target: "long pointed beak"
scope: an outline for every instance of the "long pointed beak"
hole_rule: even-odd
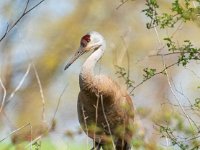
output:
[[[71,58],[65,67],[64,70],[68,69],[71,64],[78,59],[81,55],[85,53],[85,51],[84,51],[80,48],[79,48],[72,58]]]

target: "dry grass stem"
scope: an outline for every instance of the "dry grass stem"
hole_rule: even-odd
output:
[[[10,95],[7,101],[7,102],[11,99],[13,98],[16,93],[21,87],[25,80],[30,70],[31,66],[31,64],[29,64],[27,69],[24,75],[17,86],[14,90]]]
[[[43,137],[43,135],[41,135],[39,136],[30,142],[29,144],[25,146],[26,149],[30,147],[32,148],[33,147],[31,146]]]
[[[3,90],[3,96],[0,109],[0,115],[2,111],[2,109],[3,109],[6,98],[7,92],[5,87],[0,77],[0,84]]]
[[[59,106],[61,101],[61,99],[65,91],[68,86],[68,84],[66,84],[59,97],[57,104],[56,109],[52,118],[52,122],[55,120],[56,114],[58,111]]]
[[[9,134],[7,136],[0,140],[0,142],[1,142],[5,140],[11,136],[13,134],[19,131],[28,126],[32,126],[30,125],[32,124],[28,123],[16,129]]]
[[[108,127],[109,133],[112,139],[112,144],[114,149],[115,149],[115,145],[114,141],[111,130],[107,117],[105,113],[103,101],[103,97],[104,96],[100,95],[101,100],[101,104],[103,113],[106,123]]]
[[[192,129],[194,130],[192,124],[192,123],[189,116],[186,112],[184,108],[180,102],[177,96],[176,97],[176,93],[173,89],[169,76],[167,69],[165,69],[165,73],[167,78],[168,84],[172,93],[175,98],[183,113],[186,117]],[[162,56],[163,66],[166,67],[165,61],[163,57]]]
[[[37,81],[37,82],[39,86],[40,93],[42,102],[42,121],[45,122],[46,121],[45,116],[45,102],[43,90],[39,76],[36,68],[33,62],[32,64],[34,71]]]
[[[99,93],[97,96],[97,101],[95,106],[94,104],[95,112],[95,121],[94,132],[95,130],[94,134],[94,138],[93,142],[94,148],[95,146],[96,133],[96,129],[98,118],[98,113],[99,99]]]
[[[116,11],[117,10],[121,7],[130,0],[122,0],[121,4],[116,7]]]
[[[88,116],[85,116],[84,106],[82,104],[82,108],[81,106],[83,115],[85,128],[86,130],[86,134],[88,135],[90,133],[88,133],[87,120]],[[88,142],[89,144],[88,136],[87,137],[86,139],[87,141],[86,149],[88,149]]]

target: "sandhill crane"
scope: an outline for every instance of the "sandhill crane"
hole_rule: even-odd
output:
[[[106,43],[102,35],[97,32],[93,31],[88,33],[82,37],[80,42],[80,46],[68,63],[65,67],[65,70],[80,56],[85,53],[92,51],[92,53],[87,59],[83,65],[80,72],[79,77],[80,92],[79,92],[77,105],[79,122],[82,128],[87,135],[95,141],[93,149],[100,150],[101,146],[103,149],[130,150],[130,144],[133,134],[134,107],[131,99],[126,90],[124,90],[115,82],[110,78],[104,75],[94,75],[94,68],[97,62],[102,56],[104,52],[106,47]]]

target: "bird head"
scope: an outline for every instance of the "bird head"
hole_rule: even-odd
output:
[[[90,32],[83,36],[80,41],[80,46],[73,56],[69,61],[65,67],[64,70],[65,70],[76,60],[82,55],[85,53],[92,51],[95,51],[101,47],[105,47],[105,41],[102,35],[97,32],[93,31],[91,32]]]

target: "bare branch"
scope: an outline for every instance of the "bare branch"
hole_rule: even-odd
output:
[[[114,141],[111,130],[107,117],[105,113],[103,101],[103,97],[104,96],[100,95],[101,101],[101,103],[103,115],[105,119],[106,123],[108,127],[109,133],[112,138],[112,144],[114,149],[115,149],[115,145],[113,139]]]
[[[185,69],[189,70],[194,76],[200,80],[200,76],[194,71],[188,67],[185,67]]]
[[[177,64],[179,63],[177,62],[176,62],[172,64],[168,66],[167,66],[159,72],[155,73],[153,77],[156,76],[157,75],[162,74],[166,71],[165,70],[170,68],[176,65]],[[130,92],[130,94],[133,94],[133,91],[140,86],[145,82],[150,79],[153,78],[151,77],[149,78],[148,78],[142,81],[138,84],[135,86],[134,86]]]
[[[116,11],[117,10],[122,6],[130,0],[124,0],[126,1],[122,1],[121,4],[116,7]]]
[[[30,123],[28,123],[22,126],[23,127],[17,128],[17,129],[13,131],[8,135],[2,139],[0,141],[1,142],[8,138],[13,134],[28,126],[30,126]]]
[[[186,112],[184,108],[180,102],[177,96],[176,95],[175,91],[173,89],[169,76],[167,69],[164,70],[166,75],[169,86],[171,91],[175,98],[183,113],[186,117],[191,126],[191,127],[194,131],[192,124],[191,119],[187,113]],[[164,57],[162,57],[163,65],[166,69],[166,65],[165,62]]]
[[[175,85],[172,79],[171,84],[173,84],[173,86],[176,92],[182,96],[189,102],[191,106],[190,107],[192,106],[192,104],[188,97],[181,91],[178,90]],[[188,117],[194,125],[199,132],[199,128],[195,121],[188,115]],[[185,107],[183,105],[180,106]],[[193,108],[191,108],[191,109],[192,109]],[[185,112],[186,112],[186,111],[185,110]]]
[[[23,14],[26,13],[28,6],[28,5],[30,1],[31,0],[27,0],[26,5],[24,9]]]
[[[40,93],[42,101],[42,120],[45,121],[45,102],[43,90],[39,76],[36,68],[33,62],[32,64],[34,71],[37,81],[37,82],[39,86]]]
[[[27,11],[26,10],[26,14],[33,10],[34,9],[38,6],[43,2],[46,0],[41,0],[40,2],[35,5]]]
[[[186,112],[184,108],[180,102],[177,96],[176,95],[175,91],[173,90],[172,85],[173,82],[171,83],[167,69],[168,69],[165,62],[164,55],[162,54],[157,54],[161,56],[163,65],[165,69],[164,70],[165,75],[166,73],[167,80],[171,91],[179,105],[183,113],[186,117],[188,121],[191,126],[191,127],[194,131],[192,124],[193,123],[195,127],[199,130],[197,125],[196,124]],[[158,41],[161,46],[161,43],[159,35],[157,31],[157,29],[154,25],[154,29],[156,33],[158,40]],[[174,86],[175,90],[180,94],[186,98],[189,102],[191,105],[191,103],[184,94],[176,89],[175,84]],[[181,28],[182,24],[182,22],[181,22],[177,29],[175,31],[171,36],[171,37],[175,36],[173,35],[176,34],[177,31]]]
[[[3,105],[0,106],[2,107],[0,113],[2,111],[3,107],[6,107],[8,103],[9,103],[16,93],[21,87],[25,80],[30,70],[31,64],[29,64],[27,69],[24,75],[17,86],[14,90],[10,95],[9,97],[4,99],[4,103],[2,100]],[[5,89],[4,92],[5,94]]]
[[[29,64],[27,69],[24,75],[17,86],[11,94],[8,99],[8,101],[13,98],[16,92],[20,89],[26,78],[30,70],[31,66],[31,64]]]
[[[20,22],[22,18],[34,9],[38,6],[43,2],[46,0],[42,0],[35,5],[31,8],[28,10],[27,10],[29,2],[31,1],[29,0],[27,0],[27,2],[22,14],[19,16],[19,18],[10,26],[8,23],[6,30],[4,34],[0,39],[0,42],[4,39],[11,30]]]
[[[122,41],[124,45],[127,59],[127,79],[130,79],[130,60],[129,53],[127,45],[123,36],[121,36]],[[129,85],[127,83],[127,89],[129,89]]]
[[[59,104],[60,106],[61,99],[68,85],[69,84],[66,84],[62,92],[61,93],[57,103],[56,109],[52,118],[52,123],[55,119],[55,117],[58,110]]]
[[[45,101],[44,94],[41,82],[39,76],[38,72],[32,59],[30,54],[29,53],[27,49],[26,52],[26,53],[29,58],[31,64],[33,68],[37,81],[39,88],[41,98],[42,106],[42,121],[45,122],[46,122],[45,115]]]
[[[160,36],[159,36],[156,26],[154,24],[154,28],[156,35],[159,45],[160,47],[162,43],[161,42]]]
[[[88,133],[87,120],[88,116],[85,115],[85,112],[83,104],[82,106],[81,109],[82,107],[82,112],[84,120],[85,130],[86,128],[86,134],[88,135],[90,133]],[[88,140],[88,136],[87,137],[87,148],[85,149],[88,149],[88,142],[89,144]]]
[[[8,23],[4,34],[1,38],[0,41],[0,42],[4,39],[9,31],[9,25]]]
[[[9,118],[5,111],[3,109],[1,113],[2,115],[6,120],[8,126],[12,129],[16,129],[15,125],[13,123]]]
[[[33,144],[32,139],[33,141],[32,136],[33,134],[32,127],[30,124],[30,128],[31,136],[30,134],[31,141],[30,150],[32,150],[32,142]]]
[[[42,138],[44,136],[42,135],[39,136],[33,140],[26,146],[25,145],[25,149],[29,147],[30,145],[31,150],[32,150],[32,145]]]
[[[174,32],[172,33],[171,38],[173,38],[176,33],[180,30],[181,30],[183,25],[184,21],[181,21],[180,23]]]
[[[96,129],[98,118],[98,114],[99,100],[99,93],[97,96],[97,101],[95,106],[94,104],[95,110],[95,121],[94,132],[95,130],[94,135],[94,139],[96,139]],[[93,140],[93,144],[95,148],[95,140]]]
[[[2,110],[3,109],[6,98],[7,92],[5,87],[0,77],[0,84],[3,90],[3,97],[2,102],[0,108],[0,114]]]

